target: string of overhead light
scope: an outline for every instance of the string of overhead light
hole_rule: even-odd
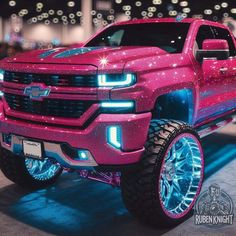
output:
[[[192,0],[185,1],[181,0],[140,0],[135,1],[123,0],[116,0],[112,1],[104,0],[94,0],[93,9],[91,12],[93,18],[93,22],[95,26],[102,24],[104,26],[115,21],[117,14],[124,14],[127,19],[162,17],[175,17],[180,13],[185,17],[192,17],[205,18],[217,21],[222,18],[231,16],[236,18],[236,5],[233,0],[215,1],[204,1],[201,7],[201,2],[196,5],[196,1]],[[83,15],[81,10],[80,1],[65,1],[65,7],[61,9],[50,9],[47,1],[36,2],[35,6],[29,8],[25,7],[11,15],[14,17],[18,15],[27,21],[28,24],[43,23],[47,25],[61,23],[65,25],[81,23]],[[9,0],[9,6],[13,9],[17,7],[18,3],[16,0]],[[104,9],[97,9],[97,2],[100,2],[100,6],[109,4],[112,6]]]
[[[236,5],[234,1],[204,1],[202,4],[198,2],[196,5],[196,1],[184,1],[178,0],[164,1],[160,0],[144,1],[135,1],[131,4],[127,4],[131,1],[123,0],[115,0],[116,4],[120,6],[119,10],[124,10],[125,14],[129,16],[130,19],[137,18],[167,17],[169,16],[174,17],[181,13],[185,17],[189,17],[208,18],[217,21],[219,18],[231,16],[236,16]],[[210,7],[204,8],[205,5]]]

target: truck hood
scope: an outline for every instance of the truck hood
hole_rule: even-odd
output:
[[[145,58],[152,57],[156,55],[161,55],[168,54],[167,52],[159,48],[155,47],[77,47],[73,48],[58,48],[50,50],[38,50],[19,54],[12,58],[8,58],[3,61],[6,63],[26,63],[43,64],[41,63],[50,64],[57,64],[92,65],[97,67],[98,69],[123,68],[126,63],[140,58]]]

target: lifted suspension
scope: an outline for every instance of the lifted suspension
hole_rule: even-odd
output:
[[[81,178],[84,178],[92,180],[101,182],[107,184],[108,184],[114,187],[120,187],[120,176],[121,176],[120,172],[102,172],[87,170],[79,170],[77,172]]]

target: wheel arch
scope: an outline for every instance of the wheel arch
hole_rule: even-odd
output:
[[[182,121],[187,123],[192,124],[194,119],[194,113],[195,109],[194,104],[194,94],[193,90],[188,88],[183,88],[185,89],[180,89],[169,92],[161,95],[156,98],[155,104],[154,108],[152,112],[152,118],[155,119],[173,119]]]

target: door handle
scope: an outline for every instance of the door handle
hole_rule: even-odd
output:
[[[220,68],[220,72],[223,74],[227,72],[228,70],[229,69],[225,67],[221,67],[223,68]]]

